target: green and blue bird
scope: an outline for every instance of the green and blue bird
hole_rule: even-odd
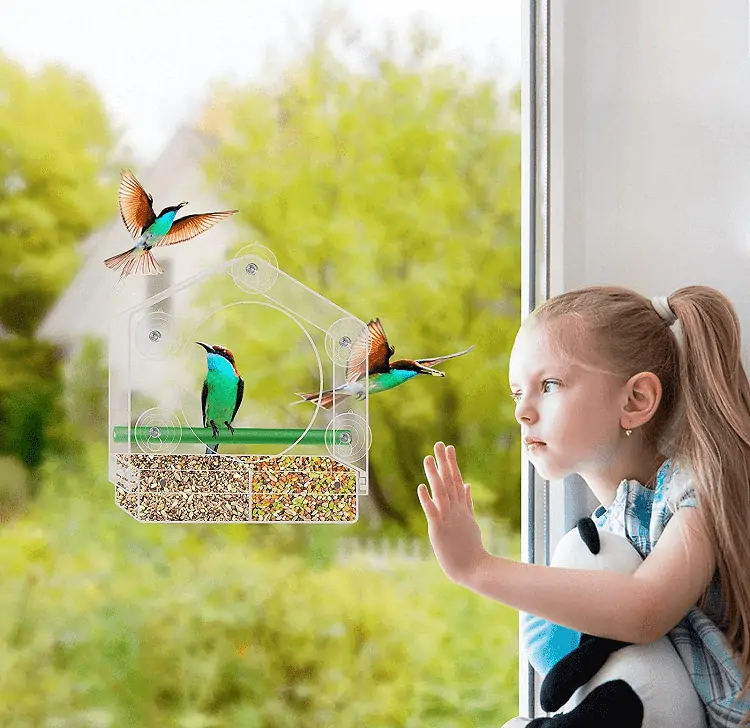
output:
[[[133,248],[104,260],[104,265],[113,270],[121,269],[121,279],[130,274],[158,275],[164,272],[151,252],[151,248],[182,243],[204,232],[222,220],[234,215],[238,210],[193,214],[175,220],[177,212],[189,202],[183,201],[177,205],[164,208],[157,217],[153,209],[153,198],[141,185],[130,170],[122,170],[118,196],[118,201],[122,220],[136,242]]]
[[[219,345],[211,345],[201,342],[195,342],[207,351],[207,373],[202,387],[201,403],[204,428],[211,427],[216,438],[219,433],[219,425],[224,425],[234,434],[232,423],[243,400],[244,382],[237,369],[233,353],[228,349]],[[218,450],[218,443],[206,447],[205,454],[216,454]]]
[[[395,348],[389,344],[379,318],[370,321],[358,338],[352,343],[346,366],[345,383],[336,388],[321,392],[297,393],[301,400],[290,404],[299,404],[303,401],[314,401],[327,410],[333,407],[334,392],[338,397],[355,396],[359,401],[365,397],[365,374],[368,374],[369,394],[375,394],[395,388],[421,374],[445,377],[445,373],[432,367],[446,360],[464,355],[473,349],[474,345],[462,351],[452,354],[433,358],[417,359],[400,359],[390,363],[390,358],[395,352]],[[366,373],[366,363],[370,364]]]

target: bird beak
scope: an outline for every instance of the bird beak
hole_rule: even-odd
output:
[[[213,347],[209,345],[202,342],[194,342],[201,346],[205,349],[207,353],[215,353]]]
[[[188,203],[187,201],[183,201],[180,203],[180,207],[183,207],[187,205]]]

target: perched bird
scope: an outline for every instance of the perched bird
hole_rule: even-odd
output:
[[[112,270],[122,269],[121,278],[131,274],[157,275],[163,272],[151,252],[152,247],[171,245],[186,241],[204,232],[220,221],[235,214],[238,210],[195,214],[190,215],[174,220],[177,212],[189,202],[184,201],[174,206],[165,207],[156,217],[153,208],[153,197],[145,191],[136,178],[129,170],[122,170],[118,198],[121,217],[126,227],[136,241],[135,246],[129,250],[104,260],[105,265]]]
[[[324,391],[320,397],[320,406],[331,409],[335,392],[344,396],[355,395],[358,400],[364,399],[365,385],[366,362],[369,366],[369,394],[374,394],[394,388],[420,374],[445,377],[445,373],[432,367],[448,359],[464,355],[473,349],[474,345],[460,352],[439,357],[414,360],[410,359],[400,359],[390,363],[390,358],[395,352],[395,348],[389,345],[379,318],[370,321],[363,332],[352,344],[346,367],[346,382],[335,389]],[[311,401],[318,400],[319,392],[297,393],[301,400],[290,404],[299,404],[303,401]]]
[[[234,434],[232,423],[242,402],[244,391],[244,381],[238,372],[232,351],[220,345],[209,345],[202,342],[195,342],[207,351],[207,374],[203,384],[201,400],[203,427],[211,427],[215,437],[219,434],[218,424],[223,424]],[[212,446],[207,446],[205,454],[218,453],[218,442]]]

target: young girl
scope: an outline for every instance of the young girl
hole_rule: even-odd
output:
[[[624,288],[597,286],[565,293],[544,303],[529,316],[519,330],[510,358],[510,387],[527,455],[543,478],[556,480],[574,472],[580,474],[602,505],[592,515],[598,526],[625,535],[645,558],[635,574],[569,569],[517,562],[489,554],[483,547],[468,485],[462,481],[454,449],[439,442],[423,463],[432,495],[423,483],[417,489],[435,554],[446,575],[458,584],[531,615],[525,633],[535,667],[543,673],[576,645],[581,632],[627,642],[648,643],[668,633],[705,705],[710,728],[726,728],[750,719],[750,583],[750,384],[742,364],[739,321],[731,302],[717,290],[702,286],[683,287],[667,298],[648,299]]]

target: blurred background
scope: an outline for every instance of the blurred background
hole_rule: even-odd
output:
[[[86,0],[5,0],[0,11],[0,575],[0,726],[10,728],[99,728],[169,726],[184,728],[349,728],[363,721],[370,727],[495,727],[517,713],[517,613],[448,582],[434,561],[415,487],[424,480],[422,461],[438,439],[456,445],[465,481],[470,481],[488,550],[519,558],[521,447],[507,385],[507,357],[520,320],[521,139],[520,134],[521,0],[297,2],[135,0],[123,7]],[[282,270],[365,321],[379,316],[398,357],[434,357],[477,345],[469,355],[444,364],[445,379],[423,378],[370,400],[370,493],[356,525],[263,525],[141,524],[117,508],[107,479],[108,323],[113,315],[256,241],[272,249]],[[131,246],[116,204],[120,168],[130,167],[161,208],[187,198],[192,212],[239,207],[240,213],[207,234],[157,256],[166,273],[157,280],[132,280],[119,292],[102,259]],[[278,387],[279,395],[304,390],[305,363],[280,375],[270,354],[245,379]],[[158,384],[144,376],[136,395],[143,410],[158,397]],[[221,302],[222,288],[213,282],[195,295],[209,311]],[[233,347],[238,361],[249,360],[249,343]],[[226,316],[227,332],[243,324]]]

